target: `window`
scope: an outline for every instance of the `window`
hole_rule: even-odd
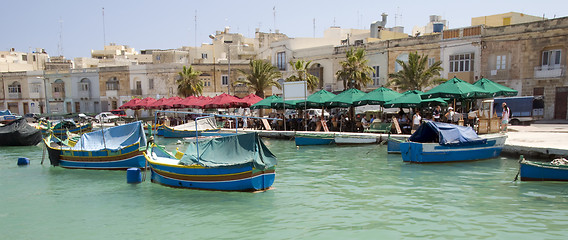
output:
[[[156,56],[156,60],[159,61],[161,60],[161,56]]]
[[[149,87],[147,88],[151,89],[154,89],[154,79],[152,78],[150,78],[148,84],[149,82]]]
[[[21,93],[21,86],[19,82],[16,81],[14,82],[8,86],[8,92],[11,93]]]
[[[201,54],[202,56],[201,55],[202,59],[207,59],[208,57],[207,53],[203,53]]]
[[[374,66],[372,67],[374,71],[372,75],[373,85],[376,86],[380,85],[380,81],[379,72],[380,67],[378,66]]]
[[[277,68],[280,70],[285,71],[286,69],[286,53],[284,52],[278,52],[277,55]]]
[[[22,55],[22,61],[27,61],[27,55]]]
[[[496,56],[496,70],[505,69],[506,69],[506,55],[499,55],[501,56]]]
[[[533,91],[533,96],[543,96],[544,94],[544,87],[536,87],[538,88],[534,88]]]
[[[542,66],[548,66],[550,67],[555,66],[559,66],[561,63],[561,50],[546,50],[548,51],[543,51],[542,58]]]
[[[75,102],[75,112],[79,112],[80,113],[81,112],[80,103],[81,102]]]
[[[473,67],[473,61],[474,57],[473,53],[465,53],[467,54],[462,54],[452,55],[451,54],[449,64],[450,62],[450,72],[467,72],[472,71]]]
[[[428,67],[430,67],[436,62],[435,58],[428,58]]]
[[[56,93],[63,93],[65,92],[64,83],[61,79],[57,79],[53,84],[53,92]]]
[[[79,91],[82,92],[87,92],[89,91],[89,87],[90,83],[89,79],[85,78],[84,78],[80,81],[79,86]]]
[[[110,78],[106,83],[106,86],[107,90],[118,90],[119,88],[119,83],[116,77],[114,77]]]
[[[31,84],[30,91],[32,93],[40,93],[41,89],[41,84]]]
[[[226,75],[222,75],[221,77],[222,81],[222,85],[228,85],[228,76]]]

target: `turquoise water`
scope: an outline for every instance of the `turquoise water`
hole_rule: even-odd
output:
[[[296,148],[292,140],[264,140],[279,159],[274,189],[262,193],[218,192],[170,188],[149,182],[133,185],[126,183],[126,173],[117,171],[72,170],[48,166],[48,160],[41,166],[42,150],[41,146],[0,148],[0,231],[2,239],[264,239],[397,239],[403,238],[486,239],[566,239],[568,235],[568,183],[551,182],[512,182],[518,170],[517,159],[504,157],[468,163],[432,164],[423,165],[402,163],[400,155],[386,155],[386,146],[375,145],[340,147],[329,146]],[[18,157],[30,157],[31,165],[22,168],[16,165]],[[164,142],[171,151],[177,146],[171,141]]]

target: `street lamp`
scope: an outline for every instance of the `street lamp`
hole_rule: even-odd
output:
[[[43,79],[44,90],[44,94],[47,114],[51,113],[50,112],[49,104],[48,100],[47,91],[47,85],[46,80],[49,79],[44,76],[43,78],[41,77],[35,77],[38,79]]]

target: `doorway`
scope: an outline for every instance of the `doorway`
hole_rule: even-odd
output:
[[[554,113],[554,119],[563,119],[563,120],[567,118],[567,114],[568,96],[568,87],[557,87],[556,90],[555,102]]]

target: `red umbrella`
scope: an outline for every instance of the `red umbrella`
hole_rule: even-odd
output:
[[[205,105],[209,103],[212,99],[213,98],[202,96],[200,96],[198,100],[190,104],[189,107],[194,108],[204,108]]]
[[[175,96],[170,98],[169,98],[163,102],[160,106],[160,108],[165,109],[174,108],[174,104],[183,99],[177,96]]]
[[[194,96],[188,96],[190,97],[186,97],[186,98],[176,102],[174,105],[175,108],[188,108],[192,105],[190,104],[198,100],[198,98]]]
[[[169,99],[167,98],[162,98],[160,99],[159,99],[152,103],[147,105],[147,108],[152,109],[162,109],[162,107],[161,107],[163,103],[167,100]]]
[[[130,107],[135,110],[145,108],[143,109],[148,109],[150,104],[151,104],[156,101],[155,99],[151,97],[147,97],[138,102],[132,106]]]
[[[245,96],[242,100],[246,101],[248,107],[249,107],[258,102],[264,99],[258,96],[253,93],[252,93],[249,95]]]
[[[133,99],[132,99],[126,103],[119,107],[119,109],[126,109],[131,108],[129,109],[134,109],[133,107],[139,102],[143,100],[141,99],[135,98]]]
[[[245,106],[248,104],[244,101],[234,96],[224,93],[220,95],[213,98],[208,104],[204,105],[204,108],[229,108],[234,107]]]

